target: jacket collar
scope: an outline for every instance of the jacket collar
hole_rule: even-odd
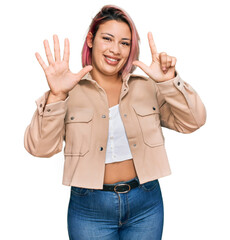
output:
[[[128,73],[124,79],[122,79],[123,83],[124,81],[126,85],[130,79],[130,78],[135,77],[136,77],[147,80],[148,78],[141,75]],[[88,80],[95,83],[96,82],[92,77],[89,71],[80,81],[84,80]]]

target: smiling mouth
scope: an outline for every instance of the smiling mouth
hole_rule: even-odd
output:
[[[104,55],[106,59],[108,59],[110,61],[116,63],[114,62],[119,62],[121,60],[119,59],[115,59],[108,57]]]

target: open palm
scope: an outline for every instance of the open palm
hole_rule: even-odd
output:
[[[58,37],[57,35],[53,35],[54,45],[54,51],[55,61],[54,59],[51,52],[48,41],[44,39],[44,45],[47,58],[49,65],[50,66],[47,66],[41,57],[39,53],[36,52],[35,55],[37,59],[44,71],[47,79],[48,84],[50,88],[52,94],[56,96],[61,95],[67,95],[70,90],[74,88],[74,87],[81,79],[85,74],[92,70],[92,66],[87,66],[77,73],[72,73],[69,68],[69,57],[70,53],[69,42],[68,38],[65,38],[63,59],[61,61],[60,52],[60,47]]]
[[[152,58],[152,62],[150,66],[148,66],[142,62],[140,61],[134,61],[133,64],[139,67],[151,78],[157,82],[161,82],[166,81],[175,77],[175,72],[176,58],[171,56],[168,56],[165,52],[159,53],[157,53],[157,51],[153,38],[151,31],[148,34],[148,39],[150,47]]]

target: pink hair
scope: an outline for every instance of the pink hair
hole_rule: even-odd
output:
[[[137,67],[133,65],[132,62],[139,59],[139,44],[140,38],[134,23],[128,13],[124,11],[124,10],[113,5],[106,5],[99,11],[93,19],[89,27],[88,34],[90,31],[93,35],[93,40],[96,35],[96,33],[100,25],[101,24],[107,22],[105,21],[115,20],[124,22],[128,24],[130,29],[132,38],[131,43],[131,47],[129,57],[127,61],[123,67],[118,74],[122,74],[122,77],[125,78],[128,73],[132,73],[135,69]],[[88,47],[87,42],[87,37],[86,37],[82,50],[82,66],[84,67],[92,64],[92,49]]]

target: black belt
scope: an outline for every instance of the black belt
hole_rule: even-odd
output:
[[[139,186],[139,182],[135,179],[133,180],[128,183],[122,183],[110,185],[103,185],[103,191],[113,191],[119,193],[124,193],[128,192],[132,189],[138,186]]]

